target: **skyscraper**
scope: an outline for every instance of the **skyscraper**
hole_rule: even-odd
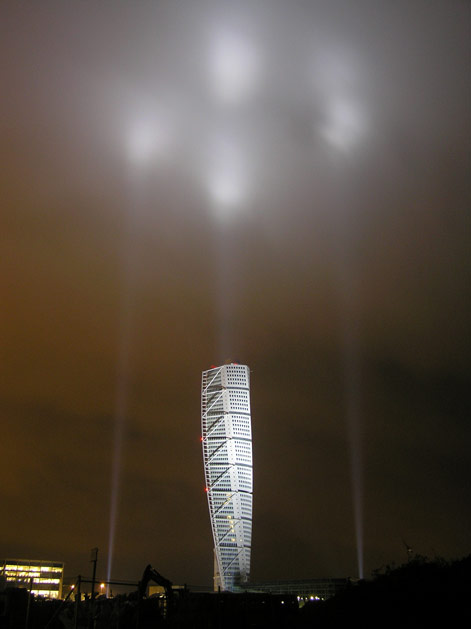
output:
[[[233,590],[248,580],[250,571],[252,524],[252,503],[253,481],[251,420],[249,386],[250,371],[247,366],[231,363],[204,371],[202,375],[202,439],[205,479],[214,544],[214,560],[215,566],[214,589]]]

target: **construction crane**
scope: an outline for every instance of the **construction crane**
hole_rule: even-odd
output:
[[[164,577],[149,564],[148,564],[145,569],[141,580],[138,586],[138,593],[139,599],[143,598],[146,592],[147,587],[150,581],[154,581],[158,585],[162,586],[165,591],[169,608],[171,608],[173,601],[173,595],[172,582]]]

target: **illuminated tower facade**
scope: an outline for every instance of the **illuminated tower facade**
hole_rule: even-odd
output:
[[[202,375],[202,399],[201,403],[203,456],[206,486],[214,544],[214,587],[232,591],[249,579],[251,552],[253,487],[252,443],[250,400],[250,371],[247,366],[231,363],[204,371]]]

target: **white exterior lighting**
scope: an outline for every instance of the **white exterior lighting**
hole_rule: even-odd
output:
[[[214,544],[215,565],[214,588],[232,591],[249,579],[251,551],[253,478],[251,422],[249,387],[250,369],[246,366],[232,363],[204,371],[202,375],[202,399],[201,403],[203,456],[206,486]]]

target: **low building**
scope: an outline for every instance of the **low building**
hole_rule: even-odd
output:
[[[0,576],[4,577],[6,583],[6,587],[20,587],[29,589],[33,595],[49,598],[61,598],[64,567],[64,563],[44,560],[16,559],[5,559],[0,562]]]
[[[298,601],[301,605],[307,601],[324,600],[333,596],[338,592],[346,588],[351,581],[346,578],[326,578],[322,579],[293,580],[258,582],[250,582],[243,588],[249,592],[258,592],[263,593],[295,595]]]

